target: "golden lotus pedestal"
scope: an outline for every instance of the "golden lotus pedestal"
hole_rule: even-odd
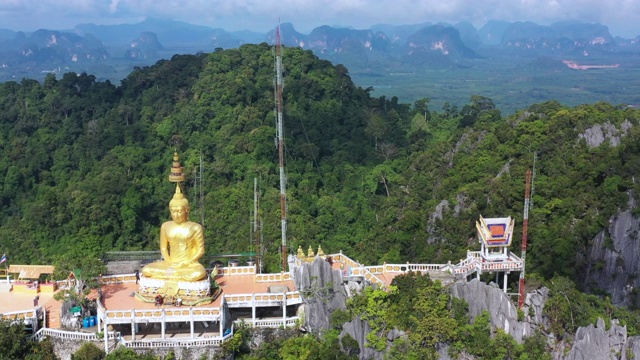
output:
[[[162,305],[176,305],[174,306],[184,305],[191,306],[211,303],[219,296],[222,291],[214,281],[214,287],[209,279],[193,282],[170,280],[164,280],[148,278],[142,276],[138,282],[139,288],[135,295],[137,300],[150,303],[155,303],[158,295],[162,296]]]

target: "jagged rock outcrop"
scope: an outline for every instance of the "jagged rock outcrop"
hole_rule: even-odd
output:
[[[355,317],[354,319],[344,324],[340,336],[350,335],[352,337],[358,342],[360,350],[359,355],[359,359],[366,359],[379,360],[384,359],[384,353],[379,352],[372,348],[366,346],[366,336],[371,330],[368,322],[362,320],[358,317]]]
[[[612,321],[610,329],[606,330],[605,324],[602,319],[598,319],[596,326],[590,325],[586,327],[579,327],[573,339],[573,345],[566,356],[554,357],[557,359],[570,360],[619,359],[621,354],[625,352],[625,344],[627,340],[627,331],[626,326],[619,326],[616,320]]]
[[[549,296],[549,289],[543,286],[542,288],[534,290],[526,295],[523,311],[525,312],[526,320],[533,328],[544,329],[549,329],[550,324],[548,317],[544,316],[544,307]]]
[[[524,337],[532,335],[533,331],[529,323],[518,321],[517,309],[506,294],[496,286],[488,285],[474,278],[471,282],[458,282],[452,286],[452,295],[458,298],[464,299],[468,304],[470,317],[474,318],[479,315],[485,310],[489,312],[491,320],[491,325],[496,328],[500,328],[511,335],[516,341],[521,342]]]
[[[635,336],[627,339],[626,345],[624,350],[621,355],[621,360],[627,360],[638,359],[640,355],[640,337]]]
[[[581,276],[578,280],[586,292],[604,291],[610,294],[612,303],[617,306],[627,306],[638,304],[640,300],[640,293],[636,290],[640,285],[640,256],[636,256],[640,253],[640,219],[633,215],[633,210],[626,210],[611,218],[607,229],[600,232],[594,240],[586,256],[578,256],[578,261],[584,264],[584,271],[580,272]],[[633,203],[629,208],[634,208]]]
[[[304,263],[299,267],[295,269],[295,285],[302,295],[305,305],[304,327],[307,331],[318,333],[323,330],[329,329],[329,322],[331,313],[336,310],[341,309],[346,309],[346,290],[342,283],[342,277],[339,270],[334,270],[328,262],[318,257],[311,263]]]
[[[603,125],[598,124],[586,129],[584,133],[577,136],[580,138],[584,138],[587,144],[591,149],[600,146],[604,141],[609,140],[610,146],[615,147],[621,144],[621,138],[625,136],[630,128],[633,126],[629,120],[626,120],[621,124],[619,129],[614,125],[609,122],[602,124]]]

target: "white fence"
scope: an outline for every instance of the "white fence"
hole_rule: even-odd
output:
[[[66,340],[96,341],[101,341],[105,338],[103,336],[96,333],[88,333],[46,328],[42,328],[34,334],[33,339],[39,341],[47,337],[53,337]],[[110,339],[118,339],[121,335],[117,332],[109,332],[106,336]]]
[[[233,323],[237,326],[243,325],[252,327],[269,328],[292,327],[297,325],[300,317],[297,316],[293,317],[289,317],[284,320],[272,318],[273,319],[257,319],[253,321],[250,319],[243,319],[237,320]]]
[[[477,272],[500,272],[521,271],[523,266],[522,260],[513,253],[509,253],[508,259],[503,261],[491,261],[483,259],[480,251],[468,251],[466,258],[461,260],[458,264],[392,264],[387,264],[371,266],[364,266],[351,259],[342,253],[329,255],[333,258],[335,262],[339,262],[347,266],[348,270],[344,270],[343,276],[361,276],[367,281],[374,284],[385,285],[379,276],[390,274],[406,273],[411,271],[423,273],[440,271],[452,273],[459,277],[465,277]]]
[[[149,310],[108,310],[104,311],[104,318],[108,324],[129,324],[133,322],[169,322],[192,321],[218,321],[220,317],[220,308],[190,308],[164,308]]]
[[[124,346],[129,348],[136,349],[166,348],[171,348],[182,347],[187,348],[205,346],[219,346],[234,335],[232,330],[230,333],[224,336],[206,337],[195,339],[157,339],[128,341],[124,340],[121,341]]]
[[[225,295],[224,299],[230,308],[242,308],[258,306],[282,306],[286,300],[286,305],[293,305],[302,303],[302,298],[297,290],[292,292],[280,293],[266,293],[244,294]]]

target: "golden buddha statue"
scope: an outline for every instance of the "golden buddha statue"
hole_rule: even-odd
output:
[[[203,227],[199,224],[188,220],[190,210],[188,200],[182,195],[179,182],[173,197],[169,205],[172,221],[165,222],[161,225],[160,236],[160,249],[163,260],[146,265],[142,270],[142,275],[147,278],[165,280],[195,282],[206,278],[206,271],[203,265],[199,263],[199,259],[203,256],[205,251]]]

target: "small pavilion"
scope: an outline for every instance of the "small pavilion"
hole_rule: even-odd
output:
[[[50,280],[54,270],[54,266],[48,265],[10,265],[8,271],[9,274],[14,274],[17,279],[16,281],[12,283],[13,291],[33,294],[37,294],[42,291],[51,292],[56,291],[55,283],[51,282],[41,283],[39,281],[42,275],[49,275]]]
[[[514,226],[515,221],[511,217],[501,218],[483,218],[481,215],[476,224],[478,235],[478,239],[481,245],[481,256],[486,261],[503,261],[509,259],[509,252],[508,250],[512,243]]]

